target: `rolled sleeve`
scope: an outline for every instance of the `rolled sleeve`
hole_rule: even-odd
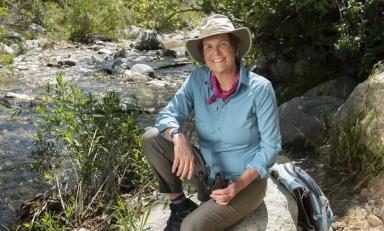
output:
[[[254,158],[246,167],[250,167],[255,168],[258,172],[261,178],[266,178],[268,175],[268,168],[272,166],[275,162],[278,154],[281,149],[281,138],[279,126],[279,122],[278,113],[275,95],[271,84],[267,83],[264,87],[262,93],[257,95],[256,100],[256,116],[259,130],[260,134],[260,144],[259,148],[255,154]]]
[[[156,120],[155,127],[162,133],[167,128],[179,128],[181,125],[190,114],[193,109],[193,97],[191,85],[191,75],[185,81],[180,89],[176,93],[172,99],[167,105],[159,114]]]

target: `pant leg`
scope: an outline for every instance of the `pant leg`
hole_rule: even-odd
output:
[[[181,227],[181,231],[198,231],[205,230],[203,231],[224,230],[235,224],[256,209],[261,203],[266,194],[267,180],[258,178],[251,183],[244,189],[237,194],[230,202],[227,206],[220,205],[211,199],[207,202],[203,203],[183,220]]]
[[[174,147],[173,143],[162,136],[159,132],[157,128],[150,128],[144,133],[142,141],[143,143],[143,151],[155,175],[159,182],[160,190],[158,190],[162,193],[177,193],[182,192],[181,180],[172,172],[172,165],[174,158]],[[199,151],[196,147],[192,147],[195,158],[195,172],[201,171],[205,171],[205,165],[203,160]],[[185,180],[194,186],[198,185],[194,176],[191,180]]]

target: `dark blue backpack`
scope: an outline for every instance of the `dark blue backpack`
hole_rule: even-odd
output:
[[[332,230],[331,225],[333,222],[333,214],[328,200],[312,177],[301,168],[291,163],[287,163],[283,164],[275,164],[270,170],[271,176],[275,179],[294,196],[298,206],[298,226],[307,231],[327,231]]]

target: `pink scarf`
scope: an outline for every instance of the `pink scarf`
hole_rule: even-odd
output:
[[[239,83],[240,74],[238,72],[236,75],[231,88],[227,91],[222,90],[220,87],[216,77],[214,73],[212,72],[210,79],[213,86],[213,94],[208,100],[208,105],[209,105],[216,101],[217,98],[221,98],[224,101],[236,91],[238,83]]]

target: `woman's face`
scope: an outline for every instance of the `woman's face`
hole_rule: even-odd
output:
[[[237,68],[236,63],[235,49],[231,44],[230,39],[228,34],[220,34],[218,35],[214,35],[203,39],[203,49],[204,59],[207,65],[216,75],[227,74],[231,74],[235,73]]]

